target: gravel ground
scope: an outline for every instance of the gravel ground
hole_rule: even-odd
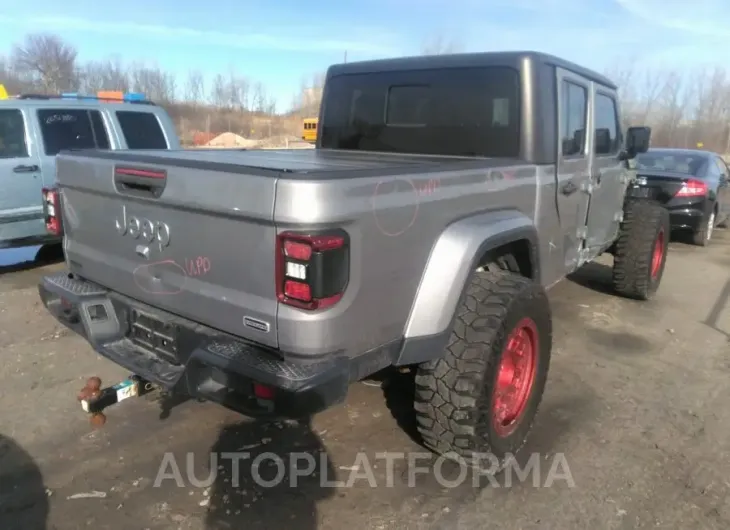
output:
[[[153,394],[110,408],[107,426],[94,431],[74,398],[88,376],[99,375],[107,385],[129,375],[95,354],[84,341],[61,328],[40,306],[35,286],[40,276],[61,265],[0,268],[0,529],[212,529],[216,528],[381,529],[539,529],[730,528],[730,385],[730,230],[718,231],[711,247],[704,249],[673,242],[661,290],[654,301],[641,304],[610,295],[608,259],[589,266],[551,290],[556,329],[554,355],[545,398],[525,455],[511,474],[503,474],[490,481],[470,476],[459,482],[459,468],[440,465],[438,460],[407,460],[422,451],[412,438],[408,402],[411,381],[406,374],[390,377],[386,385],[353,384],[347,402],[302,423],[255,422],[208,403],[176,402]],[[297,478],[286,468],[284,482],[268,488],[263,482],[277,472],[275,454],[288,463],[290,454],[300,455],[300,466],[314,465],[314,472]],[[228,453],[251,455],[235,467]],[[393,466],[379,452],[391,455]]]

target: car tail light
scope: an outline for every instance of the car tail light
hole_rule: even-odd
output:
[[[349,252],[348,239],[344,232],[321,234],[304,234],[289,232],[278,234],[277,241],[276,279],[277,297],[281,303],[308,310],[323,309],[336,303],[341,299],[349,279]]]
[[[675,197],[690,197],[705,196],[708,191],[708,187],[706,183],[700,180],[694,179],[688,179],[683,185],[681,189],[676,193]]]
[[[47,232],[53,235],[58,236],[62,235],[63,230],[61,214],[60,194],[58,190],[56,189],[43,188],[42,192],[43,200],[44,218]]]
[[[274,399],[275,395],[275,388],[271,387],[257,383],[254,383],[253,386],[254,394],[256,398],[264,400],[270,400]]]

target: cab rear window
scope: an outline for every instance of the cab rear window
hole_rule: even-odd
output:
[[[520,81],[518,72],[511,68],[494,66],[478,68],[427,69],[422,70],[341,75],[330,78],[321,125],[322,148],[377,151],[437,155],[496,157],[517,157],[520,151]]]
[[[162,129],[157,118],[153,113],[132,111],[117,111],[116,115],[126,142],[129,149],[167,149],[168,145]]]
[[[109,138],[99,110],[60,108],[51,109],[38,109],[37,114],[43,141],[45,155],[54,156],[63,150],[72,149],[109,149]]]

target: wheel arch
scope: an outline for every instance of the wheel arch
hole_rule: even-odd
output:
[[[395,365],[415,364],[438,358],[448,340],[455,313],[472,276],[480,267],[498,261],[501,256],[513,255],[517,270],[512,271],[540,282],[540,270],[537,229],[531,219],[518,210],[501,210],[476,215],[461,219],[448,226],[436,241],[426,264],[404,331],[404,342]]]

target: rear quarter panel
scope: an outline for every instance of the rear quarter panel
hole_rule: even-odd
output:
[[[536,166],[514,166],[498,168],[473,167],[469,169],[359,177],[355,172],[348,178],[325,180],[279,180],[274,215],[278,231],[312,228],[343,227],[350,236],[351,261],[350,280],[343,299],[335,306],[324,311],[311,313],[280,304],[277,318],[280,349],[304,353],[342,352],[353,355],[367,351],[403,337],[432,252],[448,227],[465,219],[493,212],[508,212],[534,222],[537,202]],[[444,286],[459,272],[445,270]],[[438,326],[441,306],[431,316],[434,326]]]

